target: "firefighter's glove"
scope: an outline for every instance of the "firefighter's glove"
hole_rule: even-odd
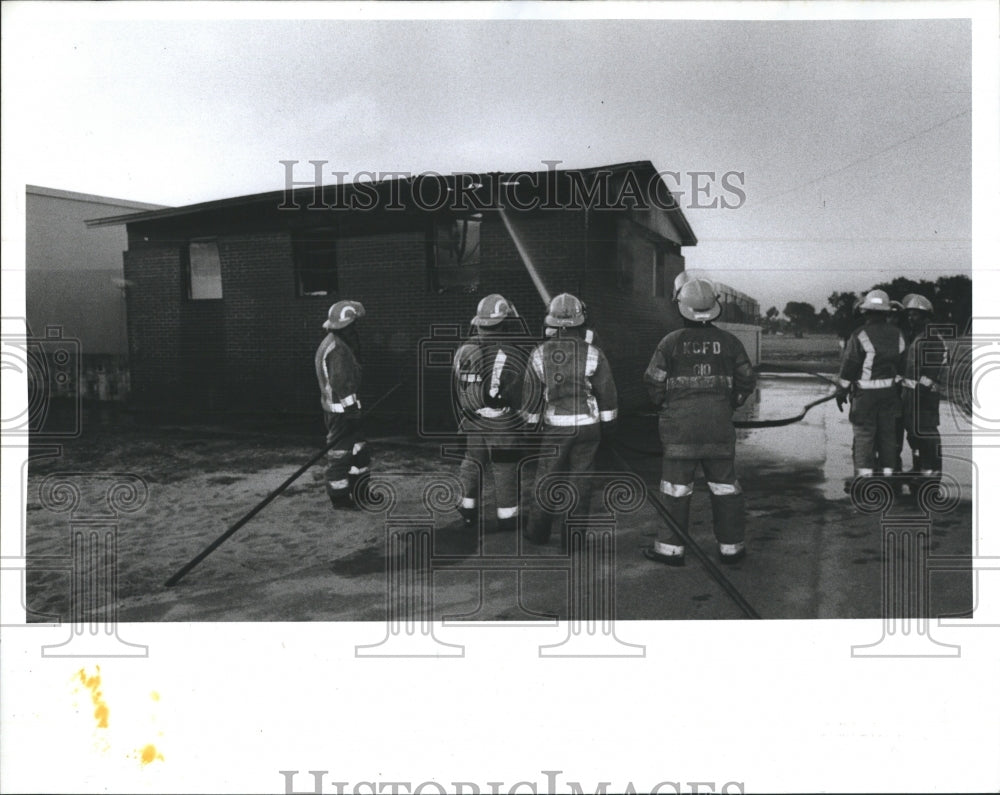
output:
[[[350,406],[345,408],[344,416],[347,421],[354,423],[360,422],[362,416],[362,412],[358,403],[355,403]]]
[[[842,413],[844,406],[848,400],[848,392],[847,388],[839,388],[835,394],[835,400],[839,411]]]
[[[749,393],[740,393],[734,392],[731,399],[731,408],[736,409],[744,405],[749,396]]]
[[[609,442],[613,441],[617,433],[617,419],[604,422],[602,422],[600,426],[601,430],[601,436],[602,440]]]

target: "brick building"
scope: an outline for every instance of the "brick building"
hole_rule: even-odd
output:
[[[448,365],[446,350],[465,334],[480,296],[499,291],[515,303],[533,335],[541,334],[544,305],[515,242],[515,235],[549,293],[574,292],[587,303],[591,322],[601,333],[625,406],[645,400],[640,377],[659,338],[680,321],[670,301],[674,277],[684,269],[683,249],[697,240],[651,163],[639,162],[592,169],[431,177],[321,187],[315,186],[91,221],[91,225],[127,224],[128,243],[125,259],[133,398],[139,404],[269,412],[316,412],[319,404],[312,361],[329,305],[341,298],[360,299],[368,311],[361,328],[366,382],[362,396],[369,403],[398,381],[405,382],[392,403],[395,411],[447,415]]]

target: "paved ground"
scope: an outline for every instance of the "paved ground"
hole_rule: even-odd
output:
[[[42,569],[42,556],[65,557],[70,551],[70,516],[106,512],[107,473],[131,473],[148,488],[148,500],[118,514],[115,606],[122,621],[386,620],[390,594],[396,609],[444,618],[515,621],[567,615],[614,615],[621,619],[738,619],[748,614],[692,554],[684,568],[670,569],[644,560],[638,551],[662,530],[662,518],[648,503],[614,517],[614,554],[593,550],[563,556],[557,539],[540,549],[511,536],[469,532],[445,506],[453,498],[445,486],[424,496],[433,481],[453,482],[457,460],[440,456],[440,446],[401,436],[384,436],[376,443],[378,477],[397,493],[392,512],[331,512],[316,470],[305,476],[171,589],[162,583],[306,460],[316,448],[317,437],[295,425],[262,431],[159,424],[117,416],[105,422],[90,417],[89,432],[57,457],[35,459],[29,476],[26,532],[29,558],[27,595],[31,621],[68,615],[72,580],[66,566]],[[883,612],[885,530],[904,526],[927,532],[931,556],[970,554],[973,505],[968,445],[950,448],[945,467],[953,499],[926,513],[911,496],[895,501],[886,516],[861,512],[841,487],[850,470],[850,425],[833,403],[824,403],[793,426],[739,432],[738,464],[749,510],[748,558],[722,571],[734,592],[764,619],[879,617]],[[830,389],[818,379],[767,377],[751,414],[760,420],[791,415]],[[659,479],[654,419],[640,416],[622,419],[619,450],[630,469],[654,489]],[[972,605],[972,580],[968,572],[935,573],[927,588],[929,616],[966,613]],[[702,548],[715,556],[705,483],[697,483],[691,534]],[[66,480],[77,483],[82,507],[62,513],[51,486]],[[608,479],[621,479],[622,462],[604,450],[599,464]],[[386,541],[393,528],[418,540],[398,549]],[[420,533],[430,529],[433,554],[420,547]],[[413,574],[413,565],[433,567],[433,579]],[[613,579],[601,575],[601,560],[613,560]],[[99,599],[99,613],[111,610],[111,597]],[[610,599],[589,606],[578,599]],[[497,556],[509,559],[496,569]]]

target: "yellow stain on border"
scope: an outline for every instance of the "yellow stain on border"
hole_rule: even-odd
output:
[[[139,751],[141,762],[143,766],[150,764],[155,761],[165,761],[162,753],[158,752],[154,744],[148,744]]]
[[[77,675],[81,683],[91,691],[91,699],[94,706],[94,718],[96,719],[98,728],[108,728],[110,712],[108,705],[103,699],[103,695],[100,689],[101,683],[100,666],[96,666],[96,672],[93,676],[88,676],[85,669],[81,668]]]

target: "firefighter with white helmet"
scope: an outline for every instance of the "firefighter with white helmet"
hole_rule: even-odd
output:
[[[890,298],[885,291],[876,288],[865,295],[859,307],[864,319],[863,326],[855,330],[845,345],[840,368],[837,404],[840,411],[850,396],[851,404],[849,415],[854,431],[853,457],[856,478],[875,475],[876,455],[881,465],[879,474],[888,476],[893,474],[897,457],[897,421],[902,411],[899,388],[902,372],[905,339],[900,329],[887,321],[891,310]]]
[[[360,301],[342,300],[333,304],[328,311],[328,317],[322,326],[328,332],[316,351],[314,363],[320,390],[328,443],[337,442],[327,451],[326,491],[334,508],[350,508],[354,506],[352,495],[358,488],[363,488],[369,472],[371,454],[360,423],[361,403],[358,395],[362,377],[360,342],[355,323],[366,314]]]
[[[563,475],[575,493],[578,511],[588,511],[591,484],[586,476],[593,471],[596,454],[602,435],[612,433],[617,420],[617,391],[608,361],[599,347],[587,339],[583,303],[575,296],[564,292],[550,300],[544,325],[555,332],[532,351],[526,369],[523,393],[524,417],[530,425],[540,424],[543,432],[542,446],[556,449],[556,455],[541,458],[537,469],[535,502],[524,537],[534,543],[543,544],[548,541],[557,516],[546,511],[536,491],[547,486],[542,482],[550,475]]]
[[[722,312],[713,282],[703,278],[681,280],[675,299],[685,326],[667,335],[660,341],[643,376],[651,400],[659,408],[659,431],[663,452],[660,492],[667,509],[682,531],[687,531],[696,469],[700,465],[708,482],[713,516],[713,526],[721,562],[734,563],[745,557],[745,499],[735,471],[735,433],[731,412],[744,403],[756,386],[755,374],[743,344],[733,335],[711,324]],[[642,552],[649,560],[676,566],[684,565],[685,546],[681,535],[673,531],[666,541],[656,541]]]
[[[463,494],[458,509],[466,525],[476,524],[480,508],[482,477],[488,470],[492,471],[495,489],[497,527],[500,532],[516,530],[518,511],[517,466],[519,457],[512,441],[524,423],[519,411],[525,358],[514,342],[524,337],[524,327],[513,304],[499,294],[491,294],[480,300],[472,325],[476,332],[456,353],[454,361],[454,388],[461,414],[460,427],[466,438],[466,451],[459,471]]]
[[[601,339],[594,328],[590,327],[588,322],[589,318],[588,314],[587,305],[581,299],[580,303],[584,320],[584,341],[588,344],[592,344],[603,350],[603,344]],[[549,338],[556,336],[558,332],[558,327],[546,325],[544,329],[544,337]]]
[[[912,335],[906,354],[902,384],[903,421],[913,461],[911,473],[926,478],[940,478],[941,467],[940,436],[938,429],[940,396],[945,392],[948,360],[946,344],[940,335],[929,330],[929,322],[933,314],[933,305],[925,296],[910,293],[902,301]]]

